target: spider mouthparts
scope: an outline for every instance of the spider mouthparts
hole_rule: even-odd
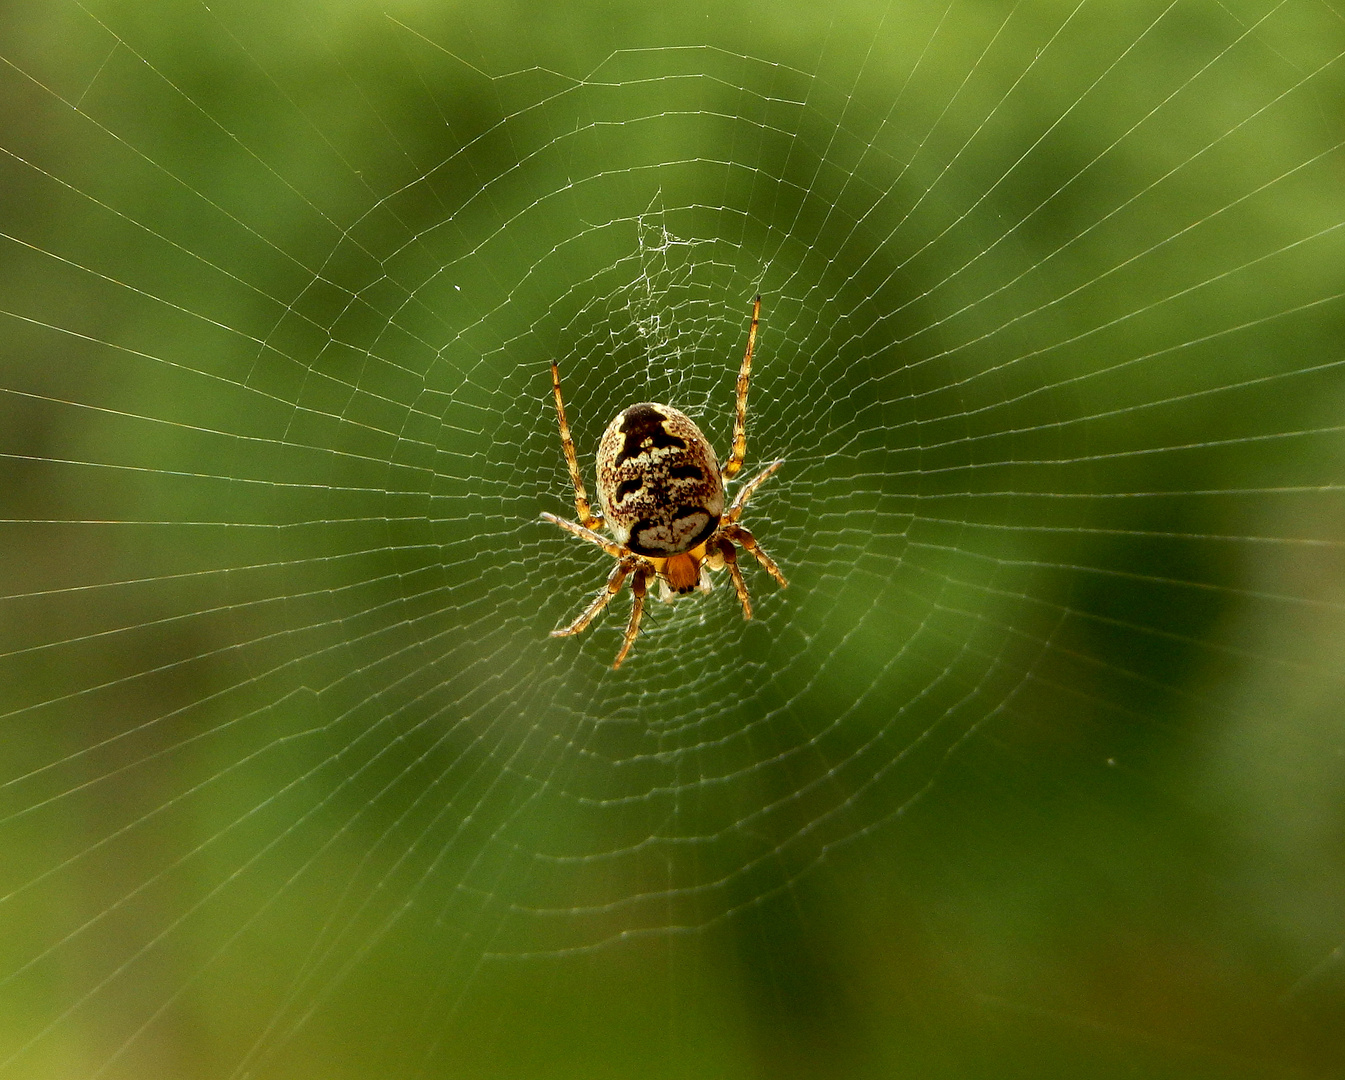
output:
[[[700,573],[698,560],[685,552],[668,558],[663,566],[663,576],[670,588],[678,594],[684,594],[692,590],[699,581]]]

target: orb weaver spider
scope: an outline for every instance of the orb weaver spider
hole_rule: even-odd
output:
[[[602,612],[630,576],[633,605],[623,640],[612,667],[620,668],[638,635],[649,581],[657,577],[664,602],[697,589],[707,593],[713,586],[706,570],[728,569],[746,620],[753,618],[750,597],[739,565],[736,545],[741,544],[783,588],[787,579],[739,520],[751,496],[784,462],[776,459],[739,489],[725,513],[726,480],[741,471],[746,453],[747,394],[762,299],[756,296],[745,353],[736,383],[736,409],[731,454],[721,470],[712,446],[696,424],[678,408],[648,401],[630,406],[611,421],[600,441],[596,463],[597,493],[602,512],[593,510],[585,489],[563,403],[558,364],[550,363],[561,443],[575,492],[576,523],[545,512],[541,518],[599,547],[617,561],[604,588],[568,626],[551,631],[553,637],[578,635]],[[598,533],[604,526],[613,540]]]

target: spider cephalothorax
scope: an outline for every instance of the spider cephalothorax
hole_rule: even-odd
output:
[[[579,634],[632,577],[633,606],[627,630],[613,667],[621,666],[638,633],[648,582],[657,576],[663,600],[696,588],[711,589],[707,570],[728,569],[747,620],[752,617],[751,602],[738,564],[735,542],[747,549],[781,586],[787,585],[782,573],[738,519],[754,490],[783,464],[777,460],[741,488],[725,513],[725,480],[741,470],[746,450],[746,401],[760,310],[760,296],[755,300],[747,347],[737,381],[735,426],[731,454],[722,471],[710,443],[692,419],[671,406],[649,402],[629,406],[609,424],[600,442],[597,460],[597,491],[602,514],[593,513],[582,481],[562,399],[558,366],[552,362],[553,389],[562,445],[574,487],[578,524],[544,512],[541,517],[600,547],[618,561],[604,589],[569,626],[551,632],[554,637]],[[609,540],[595,530],[605,527],[615,539]]]

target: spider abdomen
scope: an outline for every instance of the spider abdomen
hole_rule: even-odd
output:
[[[614,537],[638,555],[663,559],[689,551],[709,538],[718,526],[724,509],[724,485],[715,452],[697,425],[685,414],[671,406],[647,402],[631,406],[613,420],[602,437],[597,456],[597,491],[604,518]]]

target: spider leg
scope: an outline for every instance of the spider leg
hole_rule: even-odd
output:
[[[723,561],[729,572],[735,589],[743,610],[745,620],[752,620],[752,608],[749,594],[737,560],[736,549],[732,541],[726,538],[721,538],[718,543],[719,551]]]
[[[614,558],[621,559],[627,558],[630,554],[628,549],[604,537],[590,529],[547,512],[542,512],[541,518],[582,539],[597,545]]]
[[[745,431],[748,393],[751,365],[759,321],[761,298],[759,294],[755,299],[747,346],[736,384],[736,408],[734,429],[731,453],[722,470],[723,476],[727,478],[734,476],[742,467],[746,454],[746,435]]]
[[[754,556],[761,565],[777,582],[782,587],[787,587],[787,582],[777,565],[764,551],[759,545],[750,531],[744,527],[735,523],[722,528],[722,536],[727,539],[735,541]]]
[[[644,565],[636,565],[632,582],[633,604],[629,621],[622,644],[613,664],[613,670],[618,669],[628,654],[639,632],[647,586],[647,578],[653,571]]]
[[[620,590],[626,578],[634,567],[633,561],[623,559],[613,569],[606,584],[593,600],[575,619],[569,626],[551,631],[551,636],[556,637],[571,636],[582,632],[589,624],[607,605]]]
[[[602,515],[592,510],[583,482],[579,468],[575,448],[564,410],[558,365],[552,360],[551,365],[554,398],[558,415],[559,431],[565,458],[575,491],[575,501],[577,517],[585,528],[595,529],[605,524]]]
[[[747,503],[757,488],[774,474],[784,463],[783,458],[773,462],[754,477],[738,491],[724,519],[731,524],[736,524]]]

